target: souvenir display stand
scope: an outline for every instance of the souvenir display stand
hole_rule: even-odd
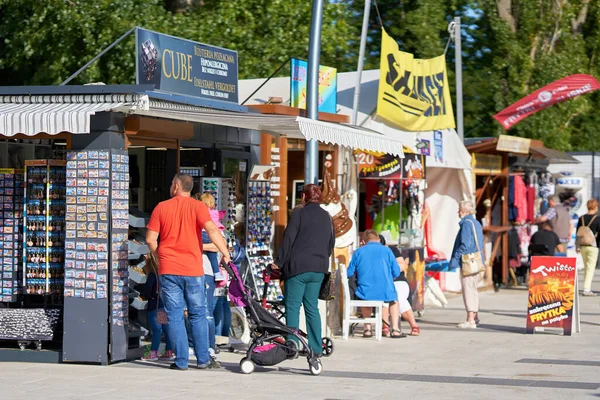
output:
[[[23,279],[22,274],[21,263],[23,240],[22,234],[23,208],[23,171],[14,169],[0,169],[0,239],[0,288],[2,289],[0,300],[6,303],[13,303],[17,301],[18,295],[21,291]]]
[[[61,306],[64,289],[64,251],[65,229],[65,195],[66,191],[65,180],[65,162],[58,160],[30,160],[25,162],[24,216],[23,235],[24,242],[23,249],[24,292],[26,295],[45,296],[44,300],[38,299],[39,303],[52,306]]]
[[[150,332],[141,324],[147,325],[147,301],[140,297],[140,292],[136,286],[145,284],[147,277],[144,271],[147,256],[149,249],[145,241],[146,235],[146,226],[149,222],[150,216],[136,209],[129,209],[129,239],[128,243],[129,283],[129,293],[130,307],[129,324],[128,328],[129,334],[129,346],[135,349],[141,345],[141,339]]]
[[[34,342],[38,350],[42,350],[42,342],[56,341],[60,336],[63,311],[64,254],[65,174],[65,162],[58,160],[27,160],[24,175],[19,171],[14,171],[14,175],[7,170],[3,170],[4,209],[12,207],[13,211],[3,213],[2,261],[3,293],[2,302],[9,306],[0,310],[0,340],[16,341],[22,351]],[[3,279],[10,277],[15,278],[9,283]],[[9,300],[9,288],[12,294]]]
[[[129,156],[125,150],[110,149],[69,152],[67,156],[66,188],[66,214],[65,267],[63,361],[90,362],[104,364],[139,356],[139,339],[130,344],[129,313],[129,259],[128,244],[129,212]],[[86,346],[81,346],[80,337],[86,337]]]
[[[245,282],[253,291],[256,298],[259,299],[262,297],[265,283],[263,279],[263,271],[274,262],[271,250],[272,232],[272,203],[269,180],[249,180],[248,185],[247,216],[246,251],[248,264],[243,276]],[[283,297],[278,281],[271,281],[268,288],[267,297],[267,301],[277,301],[282,299]]]

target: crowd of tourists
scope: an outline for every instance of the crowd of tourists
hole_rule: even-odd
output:
[[[148,313],[153,342],[146,360],[173,359],[170,369],[187,370],[190,353],[194,354],[199,369],[220,368],[220,363],[216,359],[216,336],[229,336],[231,313],[226,293],[227,274],[220,264],[232,262],[232,255],[224,237],[223,214],[216,209],[214,198],[208,193],[191,196],[194,183],[191,176],[177,173],[170,188],[171,199],[160,203],[153,212],[147,227],[147,243],[151,252],[146,266],[148,277],[143,295],[148,299]],[[287,326],[299,330],[301,305],[306,315],[308,344],[317,358],[322,355],[321,319],[318,307],[318,298],[334,247],[335,237],[331,216],[320,205],[322,198],[321,189],[315,185],[305,185],[302,194],[302,206],[293,211],[283,236],[282,243],[272,269],[279,270],[283,283]],[[353,254],[347,273],[352,283],[352,298],[384,302],[382,336],[393,338],[407,337],[400,329],[401,317],[409,324],[411,337],[421,335],[409,301],[410,290],[406,276],[408,260],[402,257],[396,246],[386,246],[385,239],[374,230],[367,230],[362,237],[361,245]],[[477,328],[479,321],[478,284],[485,267],[483,248],[484,238],[482,226],[474,216],[475,208],[471,201],[459,202],[459,229],[449,263],[450,269],[460,269],[466,318],[458,327],[465,329]],[[536,220],[541,229],[531,237],[530,254],[535,255],[564,255],[566,242],[573,228],[569,215],[554,197],[550,197],[548,210]],[[588,212],[579,219],[577,226],[577,248],[582,254],[585,266],[584,295],[591,295],[591,280],[598,258],[600,221],[597,217],[598,201],[591,200],[587,202]],[[244,259],[243,242],[237,240],[233,250],[234,265]],[[371,324],[364,324],[363,337],[373,337]],[[360,312],[365,319],[373,314],[372,307],[363,307]],[[158,351],[163,335],[166,343],[165,351],[159,355]]]

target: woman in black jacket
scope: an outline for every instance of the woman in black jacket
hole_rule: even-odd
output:
[[[322,202],[322,193],[318,186],[311,184],[304,186],[302,197],[303,207],[294,210],[284,233],[283,239],[275,265],[281,269],[281,279],[285,281],[285,294],[286,322],[289,327],[299,329],[300,305],[304,306],[307,328],[309,345],[315,354],[320,356],[322,352],[321,320],[318,305],[318,296],[325,273],[329,271],[329,260],[335,244],[335,238],[332,220],[329,214],[318,205]]]

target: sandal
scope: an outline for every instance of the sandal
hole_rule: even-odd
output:
[[[372,329],[370,328],[364,330],[363,335],[364,338],[372,338],[373,336]]]
[[[388,326],[384,326],[382,329],[382,336],[385,337],[390,337],[390,330]]]
[[[412,327],[410,335],[413,336],[419,336],[420,334],[420,328],[417,326],[413,326],[415,327]]]
[[[391,332],[391,338],[403,338],[407,337],[407,335],[399,330],[395,329],[394,328]],[[398,333],[398,335],[395,334]]]

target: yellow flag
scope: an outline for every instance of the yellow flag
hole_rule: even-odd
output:
[[[404,129],[412,131],[425,131],[454,128],[455,124],[444,55],[429,59],[415,59],[412,54],[400,51],[395,40],[382,29],[382,42],[380,68],[379,90],[377,108],[377,115],[395,124]]]

